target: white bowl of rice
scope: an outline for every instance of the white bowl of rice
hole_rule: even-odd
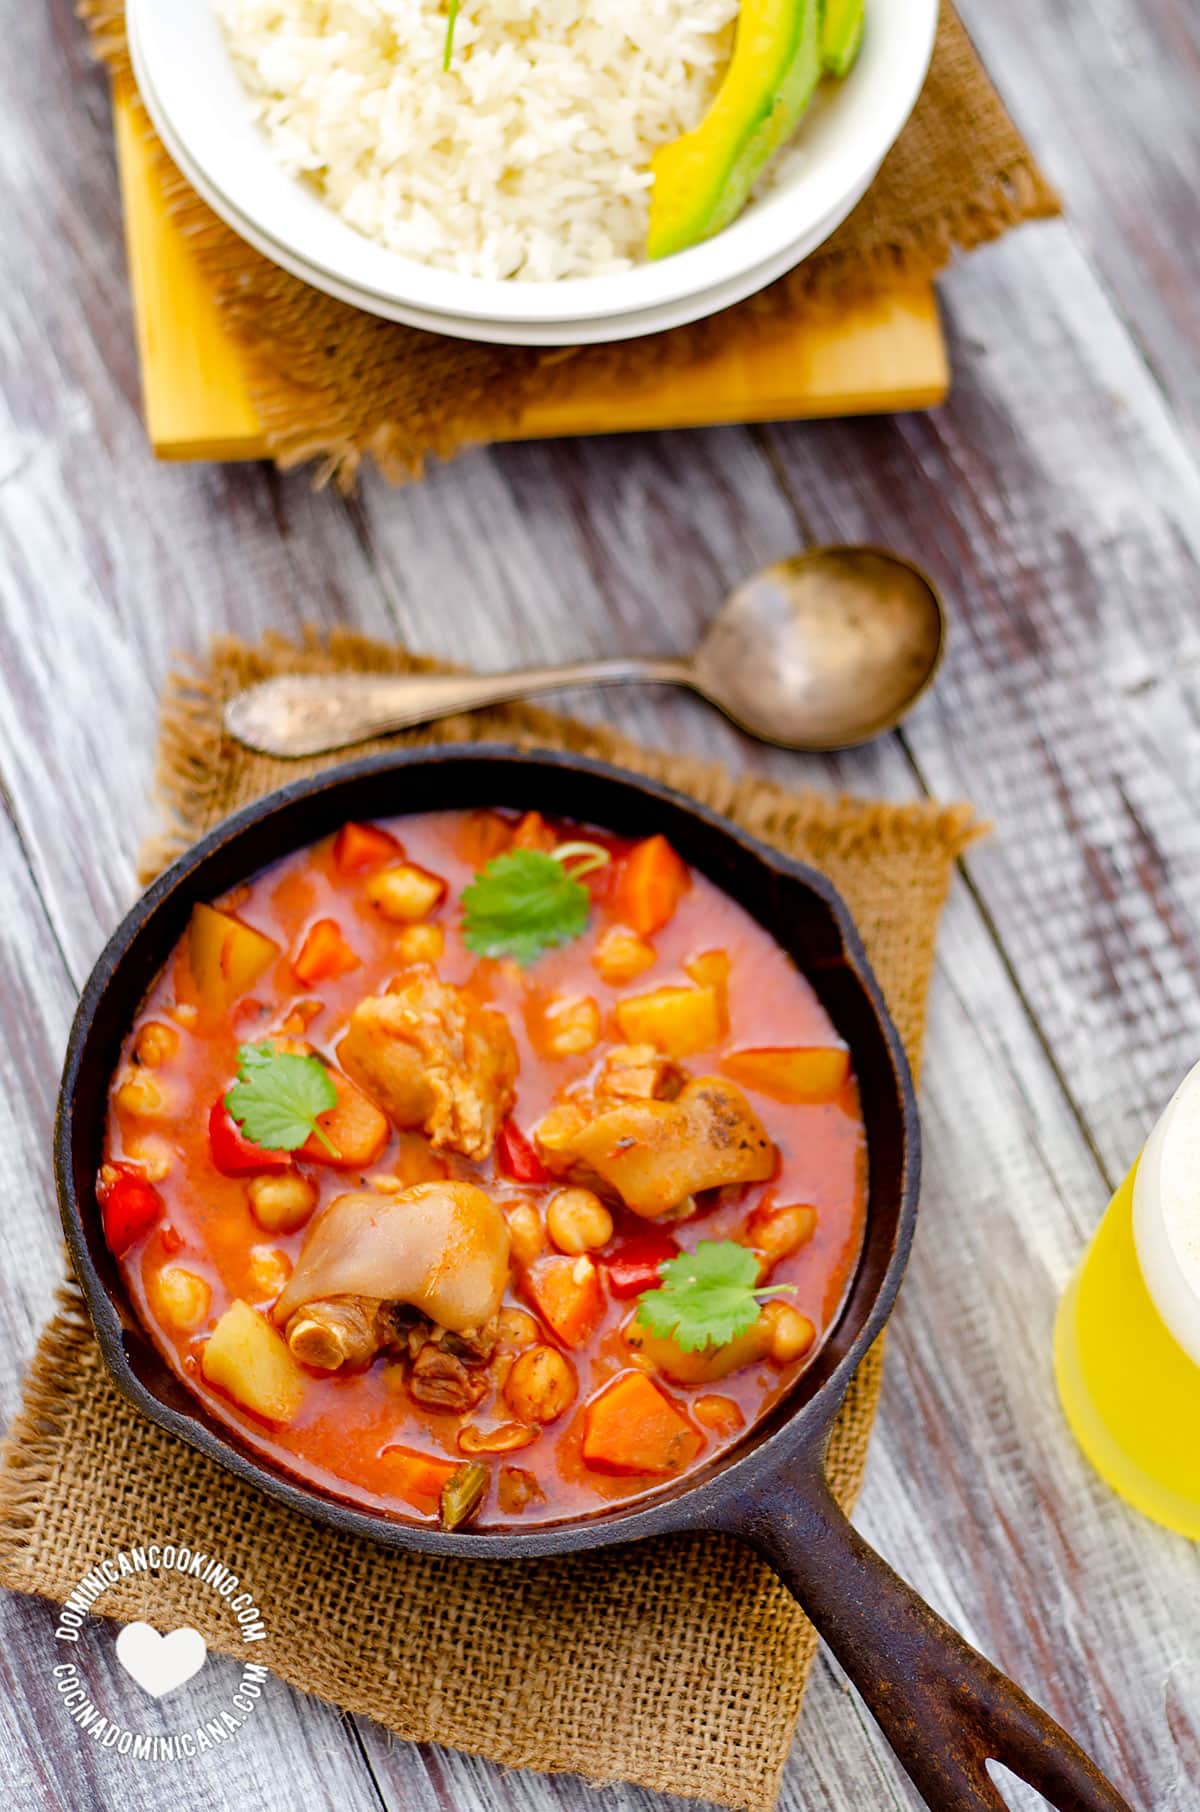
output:
[[[230,226],[295,274],[365,309],[442,331],[537,343],[627,337],[712,312],[767,282],[814,249],[853,207],[903,126],[924,82],[936,30],[937,0],[867,0],[867,33],[846,79],[824,84],[740,215],[713,237],[656,261],[644,257],[654,150],[695,127],[708,109],[731,55],[738,0],[460,0],[449,68],[443,68],[448,0],[127,0],[134,69],[151,117],[185,174]]]

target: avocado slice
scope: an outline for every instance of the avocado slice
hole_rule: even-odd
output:
[[[668,256],[717,233],[741,211],[756,181],[775,150],[791,135],[808,105],[822,73],[821,0],[742,0],[731,62],[707,115],[694,130],[658,150],[650,161],[654,179],[647,244],[649,258]]]
[[[822,25],[821,54],[823,71],[839,78],[847,74],[855,61],[862,42],[865,18],[865,0],[824,0]]]

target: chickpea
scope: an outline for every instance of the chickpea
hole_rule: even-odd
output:
[[[591,1051],[600,1040],[601,1020],[598,1004],[590,997],[560,997],[547,1005],[542,1013],[537,1043],[544,1054],[554,1057],[581,1055]]]
[[[369,1187],[378,1193],[385,1194],[399,1194],[405,1186],[398,1177],[387,1173],[371,1173],[365,1179]]]
[[[744,1416],[739,1405],[732,1399],[723,1395],[706,1393],[696,1398],[692,1405],[692,1413],[697,1422],[719,1434],[726,1435],[734,1433],[744,1426]]]
[[[775,1264],[798,1250],[812,1238],[818,1220],[815,1208],[805,1204],[792,1204],[783,1206],[760,1207],[750,1215],[745,1228],[745,1239],[760,1255],[760,1277],[768,1274]]]
[[[141,1118],[161,1117],[167,1109],[163,1088],[149,1076],[134,1074],[123,1080],[116,1090],[114,1098],[117,1107],[124,1113]]]
[[[481,1430],[473,1425],[467,1425],[460,1430],[457,1443],[461,1452],[470,1455],[485,1453],[505,1453],[518,1450],[532,1443],[537,1437],[537,1428],[510,1422],[488,1431]]]
[[[563,1254],[577,1255],[597,1250],[605,1245],[613,1236],[613,1219],[611,1213],[591,1190],[579,1186],[558,1190],[551,1199],[546,1212],[546,1227],[553,1245]]]
[[[170,1173],[174,1163],[174,1151],[166,1140],[155,1134],[144,1134],[126,1141],[126,1151],[138,1163],[146,1180],[152,1183],[159,1183]]]
[[[443,955],[445,946],[445,933],[440,925],[426,923],[407,924],[396,937],[395,946],[397,954],[404,963],[425,963],[436,964]]]
[[[768,1332],[767,1356],[776,1364],[784,1365],[802,1357],[811,1350],[816,1338],[816,1327],[810,1319],[789,1305],[776,1300],[764,1305],[760,1318],[766,1325]]]
[[[197,1005],[185,1002],[176,1005],[170,1009],[171,1016],[177,1024],[189,1030],[194,1028],[198,1022],[199,1012]]]
[[[519,1265],[527,1267],[543,1252],[546,1242],[541,1220],[535,1207],[529,1202],[517,1204],[509,1213],[508,1218],[512,1255]]]
[[[603,981],[611,986],[620,986],[635,979],[653,965],[656,959],[654,947],[642,937],[619,926],[613,926],[602,937],[592,955],[592,963]]]
[[[177,1052],[180,1041],[179,1031],[159,1021],[150,1021],[141,1027],[135,1040],[134,1053],[137,1062],[147,1067],[156,1067],[170,1060]]]
[[[280,1249],[264,1245],[256,1245],[251,1249],[249,1268],[250,1281],[258,1300],[275,1299],[282,1291],[291,1275],[293,1268],[290,1258]]]
[[[262,1227],[271,1232],[291,1232],[302,1226],[312,1213],[317,1201],[317,1188],[309,1179],[293,1172],[252,1178],[247,1188],[252,1214]]]
[[[520,1514],[531,1502],[545,1502],[544,1495],[533,1474],[511,1466],[501,1466],[499,1476],[498,1499],[501,1510],[508,1515]]]
[[[569,1360],[557,1349],[544,1345],[537,1345],[523,1352],[514,1363],[504,1386],[504,1397],[516,1416],[524,1423],[543,1424],[554,1420],[568,1409],[575,1399],[577,1388],[575,1372]]]
[[[398,923],[413,923],[425,919],[440,903],[447,891],[447,883],[415,864],[404,863],[380,871],[369,876],[364,883],[365,896],[385,920]]]
[[[208,1315],[211,1304],[211,1287],[205,1279],[181,1267],[167,1266],[155,1273],[149,1281],[148,1290],[152,1304],[159,1317],[177,1329],[190,1331],[198,1327]]]
[[[518,1351],[533,1344],[538,1338],[538,1324],[534,1317],[526,1311],[517,1307],[507,1306],[500,1310],[498,1318],[498,1331],[502,1343]]]

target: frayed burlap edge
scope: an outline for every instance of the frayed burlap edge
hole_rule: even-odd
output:
[[[351,487],[363,458],[369,456],[392,481],[419,475],[425,462],[510,433],[533,402],[560,398],[577,387],[624,386],[702,362],[750,336],[776,334],[807,315],[822,314],[937,275],[957,252],[969,252],[1021,223],[1057,214],[1060,202],[1005,113],[951,7],[945,6],[935,54],[956,72],[956,118],[943,127],[942,159],[979,161],[965,192],[948,199],[938,185],[938,172],[922,167],[913,178],[933,187],[917,207],[906,196],[907,218],[889,180],[905,142],[891,155],[870,194],[817,253],[752,298],[705,320],[646,338],[599,347],[545,349],[496,346],[444,338],[371,318],[302,284],[258,254],[222,223],[179,175],[137,101],[135,112],[174,217],[191,241],[198,261],[244,355],[249,391],[273,457],[285,468],[317,459],[318,477]],[[124,26],[124,0],[77,0],[95,49],[115,75],[131,76]],[[881,207],[896,216],[883,224],[874,217]],[[975,132],[987,149],[973,152]]]
[[[764,1566],[726,1538],[695,1537],[543,1563],[439,1562],[347,1541],[265,1501],[135,1414],[107,1379],[76,1286],[68,1282],[36,1354],[0,1464],[0,1583],[61,1601],[85,1567],[169,1515],[213,1552],[253,1528],[249,1569],[266,1605],[281,1608],[266,1663],[293,1686],[380,1722],[406,1740],[442,1742],[508,1765],[579,1773],[595,1783],[629,1779],[647,1788],[764,1812],[774,1803],[817,1638]],[[569,748],[618,762],[686,790],[758,834],[814,861],[844,886],[881,857],[900,858],[921,903],[891,895],[875,933],[885,943],[894,927],[912,973],[891,1002],[914,1064],[918,1061],[936,921],[955,858],[981,831],[968,807],[838,800],[731,775],[719,765],[646,750],[609,731],[517,704],[388,740],[393,743],[495,740]],[[170,822],[144,854],[149,873],[227,813],[300,769],[248,754],[221,736],[221,703],[245,683],[280,671],[429,670],[437,664],[343,631],[295,645],[276,635],[251,648],[231,637],[214,644],[211,665],[179,671],[165,691],[158,785]],[[106,1595],[96,1611],[123,1621],[139,1616],[165,1630],[190,1620],[218,1652],[245,1655],[204,1597],[163,1577]],[[882,1372],[882,1342],[861,1366],[831,1437],[828,1468],[838,1499],[849,1509],[858,1495]],[[480,1628],[498,1603],[528,1632],[541,1667],[559,1666],[541,1701],[527,1703],[528,1656],[511,1672],[491,1658],[471,1692],[458,1686],[463,1628],[494,1658],[498,1643]],[[385,1619],[364,1642],[362,1625],[375,1605],[399,1605],[426,1633],[419,1663],[394,1623]],[[585,1711],[601,1691],[612,1694],[600,1717]],[[737,1606],[733,1628],[717,1626]]]

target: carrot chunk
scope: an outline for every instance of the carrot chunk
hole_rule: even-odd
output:
[[[583,1460],[591,1469],[612,1474],[663,1474],[678,1471],[697,1455],[702,1439],[686,1418],[642,1371],[624,1372],[592,1399],[584,1411]]]
[[[623,861],[615,897],[615,906],[618,917],[642,937],[649,936],[667,924],[674,914],[690,883],[688,868],[662,835],[657,834],[635,845]]]
[[[549,854],[556,846],[558,838],[539,812],[531,811],[524,814],[512,832],[511,847],[515,849],[537,850]]]
[[[360,966],[360,959],[348,943],[336,921],[331,918],[323,918],[316,921],[309,929],[297,954],[292,960],[293,971],[303,985],[311,986],[321,981],[339,976]]]
[[[430,1513],[437,1508],[442,1488],[460,1467],[461,1462],[440,1459],[428,1454],[401,1446],[388,1446],[380,1456],[387,1462],[390,1486],[399,1497],[419,1511]]]
[[[404,851],[398,840],[388,832],[375,825],[363,824],[351,821],[344,825],[334,840],[333,856],[336,867],[345,874],[403,858]]]
[[[598,1327],[604,1311],[604,1292],[595,1263],[587,1256],[554,1255],[538,1259],[525,1271],[524,1286],[534,1306],[554,1335],[565,1345],[573,1348],[582,1345]]]
[[[335,1106],[318,1117],[317,1124],[337,1153],[336,1157],[314,1132],[293,1156],[303,1161],[344,1169],[368,1168],[377,1161],[389,1137],[389,1123],[381,1111],[340,1071],[330,1066],[327,1073],[334,1084],[338,1098]]]
[[[839,1047],[759,1047],[732,1052],[722,1059],[721,1066],[725,1073],[742,1085],[788,1103],[818,1103],[831,1100],[846,1082],[850,1068],[848,1051]]]

